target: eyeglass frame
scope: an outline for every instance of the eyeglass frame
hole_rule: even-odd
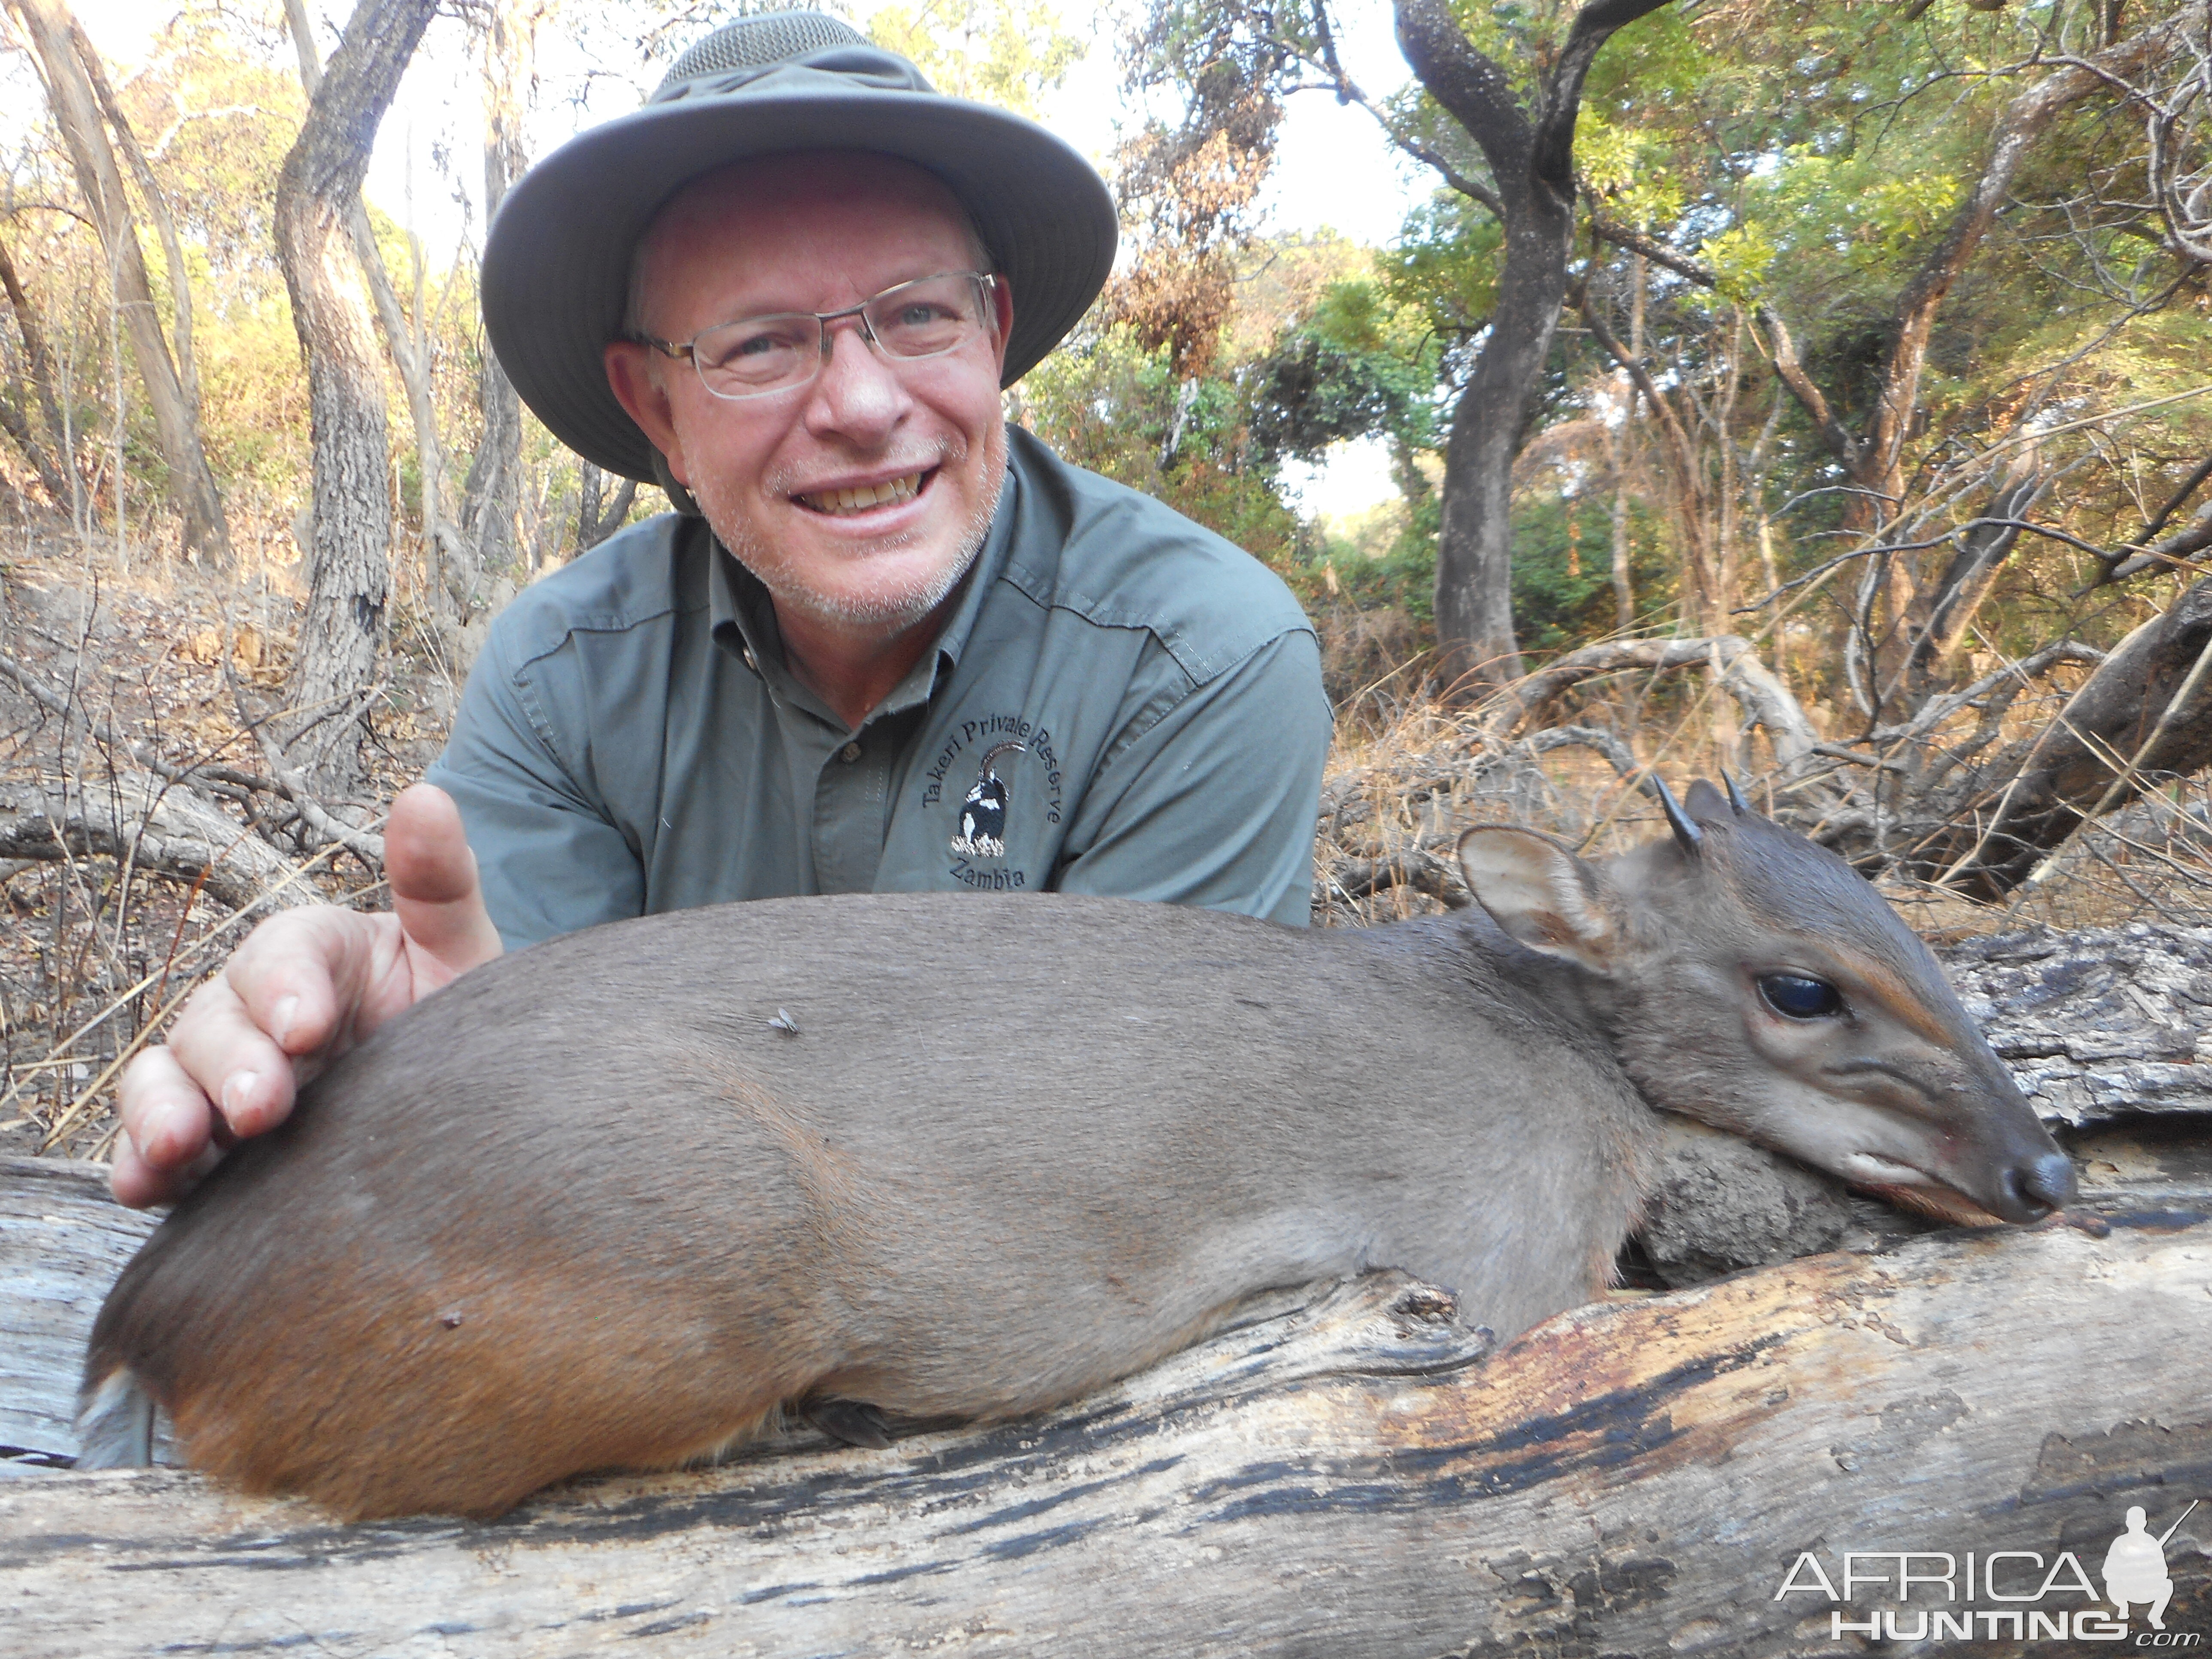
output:
[[[987,335],[996,331],[997,321],[991,298],[1000,289],[1000,279],[996,273],[970,270],[933,272],[890,285],[855,306],[825,313],[799,312],[760,313],[710,325],[681,343],[640,332],[628,336],[631,343],[658,350],[672,359],[690,362],[704,391],[721,401],[743,402],[793,392],[811,386],[819,377],[834,349],[831,324],[848,317],[856,318],[858,334],[889,363],[924,362],[951,354],[967,342],[957,342],[934,351],[905,356],[890,350],[878,337],[865,313],[878,301],[904,289],[950,277],[967,277],[975,282],[986,312],[993,314],[984,325]],[[696,342],[708,332],[778,319],[811,317],[817,322],[818,347],[813,372],[804,379],[760,391],[732,393],[719,391],[708,381],[696,354]]]

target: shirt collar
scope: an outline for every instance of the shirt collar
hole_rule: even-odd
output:
[[[721,647],[743,658],[781,702],[799,702],[812,708],[817,702],[791,675],[786,665],[772,601],[763,584],[715,538],[712,540],[708,599],[712,636]],[[1018,491],[1015,470],[1011,461],[983,546],[963,580],[957,605],[935,641],[869,718],[897,712],[927,701],[941,678],[956,665],[974,627],[987,592],[1006,565],[1018,514],[1014,508]]]

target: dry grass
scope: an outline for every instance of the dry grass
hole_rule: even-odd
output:
[[[1429,690],[1392,696],[1387,685],[1340,715],[1316,836],[1317,923],[1356,926],[1437,912],[1466,898],[1450,860],[1458,833],[1474,823],[1510,822],[1547,831],[1589,856],[1603,857],[1666,832],[1662,813],[1641,787],[1641,771],[1625,775],[1593,748],[1497,742],[1473,714],[1446,706]],[[2077,836],[2060,855],[2049,878],[2017,892],[2002,906],[1976,902],[1948,890],[1886,875],[1876,884],[1917,930],[1938,943],[2039,926],[2073,929],[2151,919],[2212,926],[2212,778],[2198,777],[2141,802]],[[1764,740],[1717,720],[1704,694],[1655,705],[1648,682],[1616,690],[1588,685],[1560,721],[1608,732],[1638,768],[1654,768],[1680,792],[1691,778],[1735,770],[1755,804],[1794,823],[1802,819],[1791,790],[1771,787],[1775,768]],[[2015,703],[2007,723],[2021,732],[2052,715],[2069,685]],[[1400,877],[1370,891],[1359,879],[1378,868]]]
[[[1368,676],[1341,712],[1317,829],[1317,922],[1356,925],[1435,912],[1466,897],[1450,855],[1459,833],[1471,823],[1515,821],[1597,856],[1664,832],[1657,806],[1638,787],[1638,769],[1655,766],[1676,784],[1730,765],[1764,806],[1790,807],[1764,787],[1772,769],[1762,737],[1741,735],[1697,685],[1635,677],[1582,686],[1554,720],[1604,734],[1613,757],[1590,747],[1499,741],[1419,685],[1420,659],[1391,665],[1380,632],[1341,641]],[[29,539],[0,567],[0,651],[66,695],[66,719],[0,679],[0,808],[36,798],[99,799],[133,763],[117,738],[174,765],[215,763],[258,772],[262,758],[231,694],[224,666],[266,696],[281,682],[302,592],[296,568],[269,556],[288,536],[240,534],[246,568],[228,584],[143,553],[119,570],[108,550]],[[105,1157],[113,1139],[114,1077],[251,924],[202,890],[114,857],[80,856],[59,861],[0,858],[0,1152]],[[1946,891],[1885,884],[1915,926],[1937,939],[2009,930],[2034,922],[2069,928],[2153,917],[2212,923],[2212,794],[2202,780],[2078,838],[2049,880],[2003,907],[1977,906]],[[433,652],[400,652],[385,700],[373,713],[372,787],[382,800],[418,775],[441,743],[456,688]],[[376,873],[334,848],[293,862],[319,897],[362,906],[382,902]],[[396,609],[402,642],[419,640],[403,592]],[[2010,720],[2048,717],[2026,698]],[[238,835],[254,833],[233,805]]]
[[[259,773],[260,747],[243,723],[225,667],[255,696],[271,700],[282,682],[302,591],[295,568],[248,550],[237,577],[220,585],[143,549],[119,568],[109,543],[81,549],[64,538],[27,539],[0,569],[0,653],[64,699],[61,714],[0,678],[0,803],[11,817],[51,801],[98,805],[143,770],[125,744],[176,767],[212,765]],[[216,968],[251,924],[202,889],[147,870],[129,854],[0,859],[0,1152],[105,1158],[115,1133],[113,1080],[131,1054],[160,1033],[189,991]],[[441,740],[445,720],[434,683],[400,689],[372,714],[374,787],[385,796],[418,773]],[[377,902],[379,875],[334,848],[291,861],[316,897],[356,903]],[[241,547],[288,546],[286,538],[239,536]],[[240,839],[255,833],[234,803],[226,803]]]

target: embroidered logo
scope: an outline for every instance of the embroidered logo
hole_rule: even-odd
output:
[[[1006,783],[996,775],[994,762],[1003,754],[1026,752],[1026,744],[1008,740],[994,745],[984,754],[977,780],[963,799],[959,816],[959,832],[948,843],[954,854],[979,859],[1004,857],[1009,793]]]

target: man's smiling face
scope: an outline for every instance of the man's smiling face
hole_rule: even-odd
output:
[[[711,394],[690,365],[632,344],[607,349],[610,382],[729,549],[787,609],[840,628],[895,634],[927,618],[953,589],[981,546],[1005,477],[1006,443],[998,385],[1012,310],[1002,279],[992,295],[994,329],[937,357],[892,361],[867,345],[853,318],[832,325],[832,353],[811,384],[732,402]],[[822,152],[738,163],[690,182],[659,213],[641,254],[639,296],[643,332],[681,343],[718,325],[766,313],[838,312],[917,276],[988,268],[957,200],[936,177],[910,164],[874,155]]]

